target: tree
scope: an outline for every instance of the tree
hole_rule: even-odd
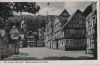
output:
[[[6,21],[9,17],[13,16],[13,12],[12,3],[5,2],[1,2],[3,3],[0,3],[0,17],[4,20],[0,22],[0,26],[3,28],[7,26],[4,25],[6,25]]]
[[[19,11],[21,16],[22,12],[28,12],[34,14],[35,14],[39,11],[40,7],[40,6],[37,5],[36,2],[15,2],[14,5],[14,11],[19,13]]]
[[[5,2],[1,2],[3,3],[0,3],[0,17],[1,17],[6,21],[8,18],[9,17],[13,16],[13,10],[12,3]]]
[[[4,23],[3,17],[2,19],[0,16],[0,29],[2,29],[5,24]]]

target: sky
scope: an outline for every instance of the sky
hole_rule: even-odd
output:
[[[39,2],[36,4],[40,5],[41,9],[40,9],[39,13],[36,14],[41,15],[60,15],[60,14],[65,8],[67,10],[70,15],[71,15],[78,9],[79,9],[83,12],[87,6],[91,4],[91,2],[49,2],[49,6],[48,4],[47,6],[48,2]]]

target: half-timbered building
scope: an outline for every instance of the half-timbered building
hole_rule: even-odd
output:
[[[86,17],[86,38],[87,42],[86,40],[87,44],[87,50],[86,50],[88,54],[95,53],[96,55],[97,51],[97,15],[96,2],[92,2],[94,3],[90,3],[92,4],[90,5],[85,9],[84,13],[84,14]],[[88,13],[87,16],[85,13]],[[89,12],[89,11],[90,11],[91,12]]]
[[[54,24],[53,29],[54,29],[53,36],[53,48],[55,49],[59,49],[64,50],[65,47],[63,46],[62,42],[66,42],[64,41],[66,40],[62,39],[63,32],[60,30],[63,25],[67,22],[69,16],[70,16],[66,9],[64,9],[62,13],[57,17],[55,19],[53,23]]]
[[[64,40],[66,40],[64,44],[63,42],[61,43],[65,46],[65,50],[73,50],[77,49],[78,50],[85,49],[86,45],[86,40],[85,36],[86,30],[85,32],[86,28],[86,25],[85,18],[82,12],[78,9],[77,10],[74,14],[69,17],[67,22],[66,23],[62,28],[61,31],[62,29],[64,36],[63,34],[64,38],[63,36]]]

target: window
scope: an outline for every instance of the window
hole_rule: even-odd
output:
[[[88,25],[90,22],[91,21],[88,21]]]
[[[97,15],[97,11],[95,9],[94,14]]]
[[[86,35],[88,35],[88,32],[86,32]]]
[[[85,21],[83,19],[82,24],[85,24]]]
[[[68,24],[70,25],[71,28],[72,26],[72,24]]]
[[[78,20],[77,23],[78,24],[79,24]]]
[[[54,25],[54,29],[55,31],[55,27]]]
[[[42,36],[39,37],[42,38]]]
[[[82,31],[83,35],[85,33],[83,29]]]
[[[94,33],[95,32],[93,27],[92,29],[92,33]]]
[[[95,19],[95,17],[91,18],[94,19]]]
[[[63,46],[63,41],[62,44]]]
[[[67,41],[66,39],[66,43],[67,45],[70,44],[68,39]]]
[[[92,47],[92,42],[90,42],[90,46]]]
[[[66,34],[69,34],[70,30],[68,29],[66,29]]]
[[[58,33],[58,37],[60,34],[60,30]]]
[[[60,27],[60,22],[59,25]]]
[[[56,32],[56,36],[57,38],[57,34]]]
[[[71,38],[70,43],[73,44],[73,40]]]

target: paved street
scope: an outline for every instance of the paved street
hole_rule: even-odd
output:
[[[21,58],[32,58],[43,59],[45,57],[75,57],[73,58],[82,57],[92,57],[92,55],[89,55],[85,54],[85,51],[66,51],[54,50],[43,47],[32,47],[34,48],[30,47],[32,48],[20,48],[20,54],[11,56],[12,57],[6,58],[8,59]]]

